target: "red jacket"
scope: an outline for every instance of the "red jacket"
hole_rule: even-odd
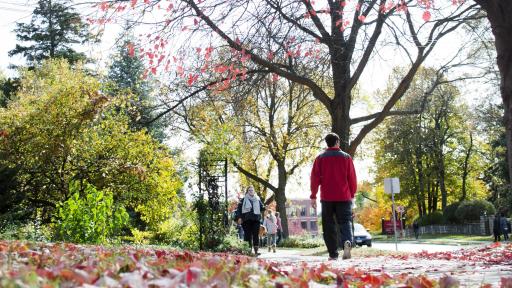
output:
[[[357,188],[357,181],[353,162],[349,154],[345,153],[338,148],[333,147],[327,149],[315,159],[311,173],[311,180],[310,185],[311,193],[310,198],[315,200],[319,185],[320,187],[320,199],[323,201],[349,201],[353,199]]]

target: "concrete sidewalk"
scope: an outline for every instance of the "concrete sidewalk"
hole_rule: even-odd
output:
[[[492,265],[469,261],[451,260],[432,260],[404,257],[400,259],[388,256],[368,257],[357,257],[347,260],[328,261],[326,256],[312,256],[304,255],[304,250],[283,249],[276,252],[278,253],[269,253],[265,250],[258,258],[273,262],[279,263],[282,268],[286,269],[287,265],[291,269],[304,262],[311,266],[319,265],[323,263],[337,268],[346,269],[353,267],[377,274],[388,273],[392,275],[405,274],[413,276],[417,276],[422,274],[433,280],[438,280],[445,275],[449,275],[460,281],[461,287],[479,287],[485,284],[490,284],[494,287],[499,287],[501,277],[512,277],[512,266],[508,265]]]

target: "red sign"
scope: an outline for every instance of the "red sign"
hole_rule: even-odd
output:
[[[383,230],[385,234],[393,235],[394,234],[394,230],[393,221],[391,220],[384,220],[383,223]],[[401,229],[402,225],[401,221],[397,220],[396,223],[396,229],[398,233]]]

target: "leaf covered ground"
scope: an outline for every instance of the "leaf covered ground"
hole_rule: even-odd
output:
[[[430,273],[432,268],[443,269],[437,264],[452,261],[455,266],[463,263],[466,270],[484,265],[506,268],[491,283],[483,281],[477,286],[492,287],[512,287],[512,244],[487,246],[447,253],[429,253],[425,252],[408,255],[386,256],[354,259],[335,262],[319,261],[275,261],[231,254],[183,251],[132,247],[133,246],[109,247],[70,244],[62,243],[39,243],[12,241],[0,241],[0,287],[193,287],[319,287],[323,286],[342,287],[449,287],[466,286],[461,278],[471,274],[443,273]],[[408,269],[407,263],[424,263],[426,269]],[[385,267],[384,263],[392,264],[398,267]]]

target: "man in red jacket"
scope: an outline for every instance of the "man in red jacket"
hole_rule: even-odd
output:
[[[329,260],[336,260],[338,257],[338,244],[336,232],[336,224],[340,226],[341,242],[343,245],[343,259],[349,259],[351,256],[351,250],[353,238],[351,226],[352,216],[352,205],[357,186],[356,175],[352,159],[349,154],[342,151],[339,147],[340,140],[338,135],[334,133],[330,133],[324,138],[328,147],[325,151],[316,158],[311,173],[311,181],[310,185],[311,193],[310,197],[311,201],[311,206],[316,209],[316,196],[320,185],[320,197],[322,208],[322,215],[323,237],[329,253]]]

